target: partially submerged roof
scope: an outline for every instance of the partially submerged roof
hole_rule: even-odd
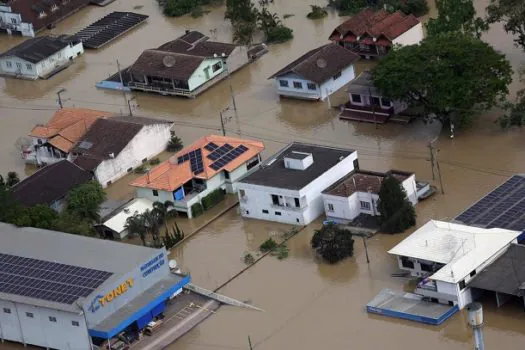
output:
[[[174,40],[161,45],[157,50],[200,57],[209,58],[219,56],[229,56],[237,46],[234,44],[220,42],[210,41],[208,37],[197,31],[191,31]]]
[[[169,191],[173,191],[193,178],[202,179],[209,179],[224,170],[230,172],[234,170],[263,151],[265,145],[261,142],[252,140],[213,135],[209,135],[201,138],[178,152],[168,160],[155,167],[147,174],[138,178],[131,183],[131,186],[148,188]]]
[[[525,296],[525,246],[516,244],[511,244],[506,252],[489,265],[482,270],[477,272],[476,276],[468,283],[468,286],[516,296]]]
[[[360,59],[358,55],[336,44],[327,44],[308,52],[268,78],[270,79],[290,73],[294,73],[317,84],[321,84],[354,63]]]
[[[25,206],[46,205],[50,205],[55,201],[65,197],[67,193],[77,186],[86,183],[92,179],[92,175],[86,171],[66,160],[63,160],[47,166],[39,170],[13,187],[12,192],[13,198]]]
[[[459,215],[455,219],[456,222],[462,223],[467,225],[490,228],[496,227],[514,230],[525,231],[525,175],[514,175]]]
[[[521,232],[502,229],[485,229],[439,221],[431,220],[413,233],[389,251],[390,254],[425,260],[446,265],[429,277],[435,280],[453,283],[459,282],[482,264],[491,258],[517,238]]]
[[[395,39],[421,22],[413,14],[407,15],[400,11],[390,13],[385,10],[376,11],[372,9],[368,8],[351,17],[337,27],[330,36],[331,39],[337,39],[341,36],[351,35],[357,37],[363,37],[367,35],[374,38],[382,36],[391,41]]]
[[[240,183],[253,184],[268,187],[280,188],[294,190],[300,190],[311,182],[320,177],[343,159],[355,152],[354,150],[318,145],[307,144],[298,142],[293,142],[265,161],[257,171],[240,180]],[[312,154],[313,159],[313,163],[304,170],[298,170],[285,167],[284,159],[289,154],[295,152]]]
[[[168,78],[178,80],[188,80],[193,74],[205,59],[204,57],[186,55],[174,53],[166,51],[154,50],[145,50],[133,64],[130,68],[130,73],[140,75],[151,75],[162,78]]]
[[[0,55],[0,57],[4,57],[13,56],[22,59],[31,63],[37,63],[48,58],[66,47],[73,42],[78,42],[78,38],[63,36],[59,37],[45,36],[28,39],[16,46],[6,51]]]
[[[343,197],[348,197],[357,192],[361,192],[379,194],[382,182],[386,177],[391,175],[401,183],[414,174],[412,173],[393,170],[386,173],[374,172],[361,170],[357,170],[350,173],[323,191],[324,194]]]
[[[46,139],[48,139],[50,144],[66,153],[68,153],[74,145],[87,131],[92,124],[99,118],[112,116],[113,113],[87,109],[73,108],[65,108],[57,110],[53,117],[44,125],[38,125],[33,128],[29,134],[29,136]]]
[[[136,198],[129,203],[124,206],[121,210],[112,217],[101,224],[108,228],[117,233],[120,233],[125,230],[126,220],[136,214],[141,214],[148,210],[153,210],[153,202],[145,198]]]

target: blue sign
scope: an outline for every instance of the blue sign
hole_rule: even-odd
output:
[[[145,278],[149,275],[163,266],[165,262],[164,257],[164,253],[160,253],[160,254],[148,262],[144,264],[140,267],[140,269],[142,273],[142,277]]]
[[[100,301],[98,301],[104,297],[103,295],[98,295],[96,296],[95,296],[90,305],[88,309],[89,309],[90,312],[95,313],[101,306]]]

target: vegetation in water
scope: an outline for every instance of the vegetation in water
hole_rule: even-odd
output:
[[[183,143],[181,139],[176,135],[173,133],[172,132],[171,138],[168,143],[167,147],[167,151],[170,152],[176,152],[180,151],[183,147]]]
[[[160,164],[161,161],[160,160],[157,156],[156,158],[153,158],[149,160],[149,164],[153,166],[156,165]]]
[[[329,0],[329,6],[337,10],[341,16],[353,15],[369,7],[379,10],[380,9],[385,8],[390,12],[401,11],[406,14],[412,14],[417,17],[423,16],[429,12],[429,8],[426,0],[384,0],[372,2],[365,0]]]
[[[177,217],[177,213],[174,208],[174,203],[170,201],[163,202],[153,202],[153,208],[140,214],[136,213],[132,216],[127,218],[125,226],[130,237],[139,236],[144,246],[147,244],[146,239],[148,233],[151,235],[154,247],[161,247],[162,245],[160,234],[160,230],[163,225],[165,226],[166,235],[170,236],[169,241],[164,243],[171,243],[176,240],[175,244],[183,238],[184,235],[176,223],[173,232],[171,235],[168,225],[168,220]]]
[[[277,248],[278,245],[276,241],[271,238],[269,238],[269,239],[262,243],[259,248],[261,252],[265,253],[266,252],[272,251]]]
[[[212,0],[157,0],[159,4],[163,9],[164,15],[171,17],[178,17],[182,16],[186,14],[192,14],[192,16],[198,16],[208,12],[202,10],[201,6],[210,4],[215,3],[219,3],[222,1]]]
[[[143,165],[141,165],[139,166],[134,169],[134,173],[139,174],[143,174],[147,171],[145,166]]]
[[[291,14],[287,13],[289,14],[284,14],[283,17],[283,19],[287,19],[288,18],[296,16],[294,15],[296,14]]]
[[[453,32],[465,34],[480,38],[482,33],[488,30],[489,26],[482,18],[476,17],[476,12],[472,0],[436,0],[436,5],[438,12],[438,17],[429,19],[428,23],[426,24],[427,36],[431,36],[438,35],[442,33]]]
[[[320,19],[325,17],[329,14],[328,13],[323,7],[315,5],[310,5],[311,9],[311,12],[307,14],[307,18],[312,19]]]
[[[523,50],[525,50],[525,7],[522,0],[491,0],[489,5],[487,8],[487,23],[492,24],[502,22],[506,32],[513,35],[515,44]]]
[[[163,238],[163,242],[166,249],[170,249],[180,242],[184,239],[184,232],[179,228],[177,223],[175,221],[175,225],[172,227],[172,231],[167,231],[164,237]]]
[[[416,221],[416,215],[414,207],[408,199],[406,192],[401,183],[394,176],[387,176],[383,181],[380,188],[378,207],[380,214],[381,231],[387,233],[399,233],[404,231],[408,228],[415,225]]]
[[[243,261],[246,265],[250,265],[254,263],[255,263],[255,258],[252,253],[248,252],[246,253],[245,253],[243,257]]]
[[[352,237],[352,233],[348,230],[344,229],[333,223],[325,225],[320,229],[315,231],[311,241],[311,246],[322,259],[328,263],[333,264],[353,255],[354,245],[354,241]]]

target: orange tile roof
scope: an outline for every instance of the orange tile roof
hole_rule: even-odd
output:
[[[46,125],[36,125],[29,134],[29,136],[44,138],[50,138],[49,143],[67,153],[78,140],[86,133],[89,128],[98,118],[105,117],[112,117],[114,113],[100,111],[88,109],[76,108],[66,108],[58,110]]]
[[[230,172],[234,170],[247,161],[260,153],[264,150],[264,144],[258,141],[213,135],[209,135],[201,138],[178,152],[168,160],[162,163],[151,170],[145,175],[138,178],[129,184],[133,186],[160,190],[171,191],[175,190],[193,178],[204,179],[209,179],[223,170]],[[207,157],[211,152],[203,148],[210,142],[215,143],[219,147],[227,143],[235,148],[240,145],[244,145],[248,150],[219,170],[214,170],[209,166],[214,162]],[[191,170],[190,162],[186,161],[181,164],[177,164],[177,158],[187,153],[201,148],[203,160],[204,172],[195,176]]]

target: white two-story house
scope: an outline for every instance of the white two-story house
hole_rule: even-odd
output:
[[[275,79],[277,92],[281,96],[303,99],[316,100],[323,100],[327,97],[341,88],[355,78],[355,74],[354,63],[359,60],[359,56],[335,44],[327,44],[308,52],[273,75],[269,79]]]
[[[151,169],[147,174],[136,179],[130,185],[136,187],[137,197],[161,202],[173,201],[175,210],[191,218],[192,214],[191,207],[215,190],[220,189],[229,193],[235,193],[238,179],[254,170],[260,164],[261,158],[260,154],[264,149],[264,143],[257,141],[214,135],[210,135],[201,138],[177,153],[168,160]]]
[[[9,35],[18,34],[25,36],[34,37],[35,33],[32,23],[27,23],[23,21],[21,14],[13,10],[9,2],[0,3],[0,32],[4,32]]]
[[[0,55],[0,74],[23,79],[35,80],[41,78],[47,78],[68,66],[73,60],[84,52],[82,42],[76,38],[64,35],[57,37],[45,36],[33,38],[27,40],[5,52]]]
[[[360,170],[356,170],[351,172],[323,191],[324,208],[328,220],[344,224],[349,223],[361,214],[376,216],[381,215],[378,209],[379,193],[383,180],[388,176],[393,176],[401,183],[406,193],[408,200],[415,206],[418,202],[418,192],[414,173],[392,170],[386,173],[375,172]]]
[[[240,203],[241,215],[246,217],[292,224],[307,225],[324,212],[323,199],[320,193],[326,188],[354,169],[358,167],[357,153],[353,150],[293,142],[263,163],[258,170],[239,181],[237,185],[237,191]]]

